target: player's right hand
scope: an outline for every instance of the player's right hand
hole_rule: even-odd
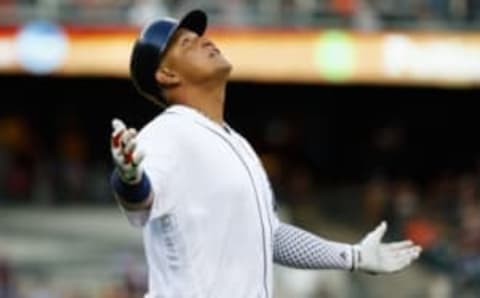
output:
[[[136,139],[137,131],[133,128],[127,128],[123,121],[116,119],[112,119],[112,125],[113,131],[111,135],[111,152],[113,160],[119,172],[121,179],[125,182],[131,184],[138,183],[141,179],[143,172],[141,167],[141,163],[144,157],[144,153],[137,148]]]

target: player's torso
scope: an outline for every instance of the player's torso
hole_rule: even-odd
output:
[[[179,291],[185,286],[189,291],[186,297],[271,297],[273,215],[272,210],[272,195],[264,170],[255,154],[244,140],[232,130],[228,132],[217,125],[204,119],[199,115],[174,111],[166,117],[180,117],[183,123],[181,128],[177,130],[179,141],[178,150],[182,150],[182,163],[177,167],[179,179],[174,179],[182,200],[165,220],[170,221],[167,225],[159,221],[156,228],[158,233],[166,234],[166,230],[170,229],[173,236],[171,240],[159,237],[160,242],[151,241],[151,245],[157,245],[160,250],[167,250],[173,245],[179,245],[169,258],[177,263],[177,277],[185,282],[178,284]]]

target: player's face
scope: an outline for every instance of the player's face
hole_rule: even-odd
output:
[[[180,28],[172,39],[172,43],[165,58],[168,62],[170,68],[179,75],[180,79],[192,82],[200,82],[217,78],[226,78],[230,72],[232,67],[228,60],[222,54],[212,41],[206,38],[186,29]]]

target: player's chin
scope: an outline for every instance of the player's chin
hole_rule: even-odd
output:
[[[229,74],[230,74],[233,68],[232,64],[227,60],[225,60],[224,68],[226,73]]]
[[[228,76],[232,70],[232,65],[229,61],[225,59],[221,59],[221,60],[216,61],[215,66],[216,72]]]

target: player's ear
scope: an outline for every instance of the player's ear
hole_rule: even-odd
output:
[[[168,87],[172,87],[179,84],[180,82],[180,77],[173,71],[167,67],[159,67],[156,72],[155,75],[156,80],[163,86]]]

